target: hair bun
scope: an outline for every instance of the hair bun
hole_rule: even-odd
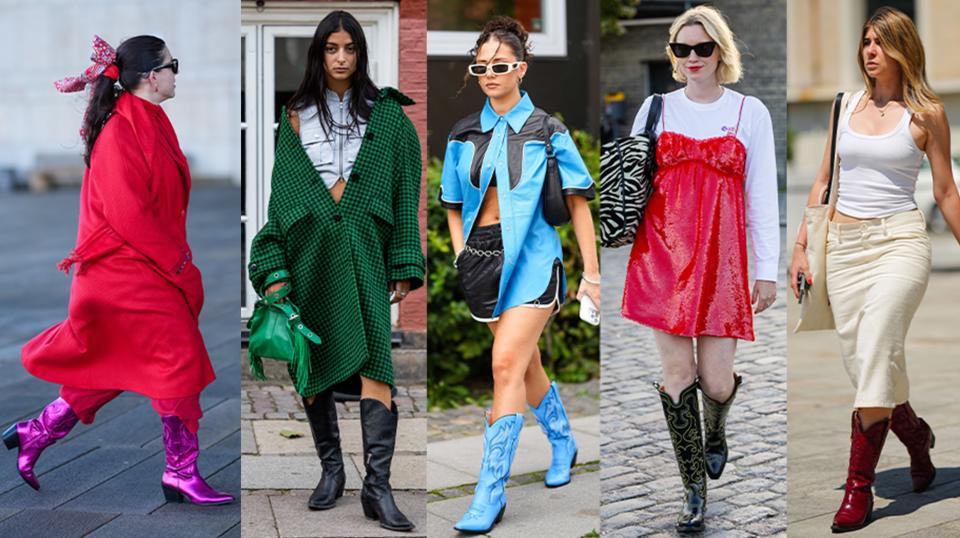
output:
[[[483,26],[481,33],[494,33],[500,31],[508,32],[517,36],[524,45],[526,47],[529,34],[518,20],[511,17],[499,15],[492,18]]]
[[[474,48],[470,52],[470,56],[475,56],[483,44],[491,37],[495,37],[501,41],[506,41],[515,51],[519,59],[525,61],[532,57],[528,42],[529,34],[520,22],[516,19],[508,16],[499,15],[492,18],[484,24],[479,37]]]

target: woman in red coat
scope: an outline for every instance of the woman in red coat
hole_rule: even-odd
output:
[[[207,504],[231,503],[234,497],[212,490],[196,469],[198,420],[202,415],[198,394],[215,378],[197,322],[204,298],[200,272],[193,263],[185,229],[190,180],[187,164],[169,120],[158,104],[174,96],[178,64],[160,38],[139,35],[124,42],[116,52],[99,37],[94,37],[94,64],[79,77],[71,77],[55,83],[60,92],[80,91],[91,85],[90,100],[83,123],[86,169],[81,191],[78,236],[74,251],[59,265],[64,272],[75,267],[67,320],[49,328],[23,346],[22,361],[31,375],[62,385],[59,398],[45,407],[38,418],[10,426],[2,436],[8,449],[19,447],[18,471],[33,489],[40,489],[33,468],[42,450],[69,433],[78,420],[89,425],[98,409],[127,389],[147,396],[162,419],[167,466],[161,481],[166,500]]]

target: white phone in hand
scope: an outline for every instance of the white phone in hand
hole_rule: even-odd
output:
[[[592,300],[588,295],[584,294],[580,300],[580,304],[579,315],[582,320],[595,326],[599,326],[600,322],[600,311]]]

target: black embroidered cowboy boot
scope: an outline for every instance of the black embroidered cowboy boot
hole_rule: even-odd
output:
[[[734,374],[734,387],[732,392],[725,402],[719,403],[712,399],[704,392],[703,397],[703,415],[704,437],[705,441],[704,450],[707,475],[712,479],[719,479],[724,469],[728,456],[728,452],[725,433],[725,426],[728,413],[734,401],[738,388],[742,381],[742,377]]]
[[[676,526],[677,532],[684,533],[701,532],[704,528],[704,518],[706,506],[706,480],[704,458],[704,448],[697,393],[697,382],[685,388],[680,394],[678,403],[674,403],[669,395],[660,386],[659,393],[682,481],[685,491],[683,505],[679,514]]]

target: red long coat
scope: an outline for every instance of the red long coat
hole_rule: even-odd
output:
[[[75,266],[67,319],[34,337],[22,349],[22,362],[32,375],[54,383],[80,388],[129,390],[154,398],[180,398],[197,394],[215,378],[197,322],[203,301],[202,281],[186,240],[186,215],[190,186],[189,170],[172,126],[160,106],[124,92],[95,143],[81,189],[78,237],[75,249],[59,266],[64,272]]]

